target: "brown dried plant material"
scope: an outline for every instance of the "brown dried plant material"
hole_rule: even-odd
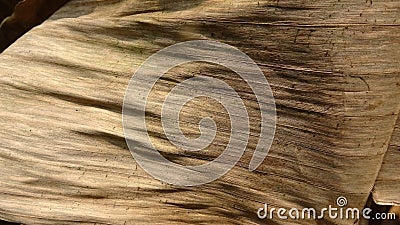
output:
[[[5,18],[1,18],[0,22],[3,21],[0,26],[0,52],[1,52],[21,36],[29,30],[35,26],[39,25],[41,23],[56,11],[60,7],[65,4],[68,0],[25,0],[21,1],[11,1],[6,5],[8,9],[4,10],[10,17]]]
[[[0,0],[0,21],[3,21],[4,19],[12,14],[16,5],[20,0]]]
[[[72,0],[40,26],[31,30],[0,55],[0,139],[0,217],[7,220],[30,224],[258,224],[291,224],[318,225],[333,224],[354,225],[357,220],[336,220],[327,218],[320,220],[261,220],[257,218],[256,210],[266,202],[272,207],[314,207],[318,209],[334,204],[337,196],[346,196],[349,207],[363,208],[373,188],[391,139],[400,108],[400,76],[399,52],[400,38],[399,1],[360,1],[346,0],[298,1],[206,0],[186,1],[152,0],[146,1]],[[174,43],[197,39],[211,39],[233,45],[250,56],[260,67],[271,85],[277,104],[277,128],[273,146],[263,164],[254,173],[247,170],[257,138],[251,139],[246,153],[236,167],[223,177],[209,184],[192,188],[184,188],[167,185],[151,177],[137,165],[126,146],[121,126],[121,108],[125,89],[133,73],[147,57],[159,50]],[[175,85],[186,76],[200,74],[224,79],[243,96],[251,114],[257,116],[257,105],[253,95],[243,82],[217,68],[188,65],[181,70],[171,71],[154,90],[154,99],[148,104],[155,104],[166,94],[165,86]],[[177,152],[164,142],[162,131],[156,124],[161,115],[150,107],[148,118],[153,141],[179,163],[189,156]],[[215,107],[202,107],[198,103],[187,109],[188,115],[221,114]],[[201,163],[213,157],[213,151],[190,155]],[[255,118],[251,131],[256,133],[258,124]],[[198,118],[186,117],[182,123],[189,123]],[[221,123],[228,123],[228,118],[218,118]],[[223,132],[221,138],[230,136]]]

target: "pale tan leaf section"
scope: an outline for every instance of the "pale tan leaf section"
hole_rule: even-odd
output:
[[[71,224],[75,223],[136,224],[355,224],[356,220],[278,220],[258,220],[256,210],[266,202],[272,207],[314,207],[318,209],[334,204],[337,196],[347,196],[350,207],[363,207],[375,181],[392,134],[400,106],[399,77],[399,1],[290,1],[210,0],[182,1],[152,0],[146,1],[74,0],[65,6],[45,23],[27,33],[0,56],[0,126],[1,147],[0,156],[0,218],[28,224]],[[201,74],[222,78],[243,96],[252,117],[252,136],[247,151],[238,165],[223,177],[207,185],[193,188],[180,188],[164,184],[152,178],[137,165],[126,146],[121,125],[121,108],[125,89],[133,73],[146,58],[159,49],[178,42],[196,39],[212,39],[233,45],[249,55],[261,68],[272,87],[277,103],[278,124],[273,146],[263,164],[254,173],[247,170],[259,127],[257,107],[254,97],[244,82],[220,68],[204,65],[179,68],[166,75],[155,88],[154,98],[149,104],[160,102],[170,87],[186,78],[177,71],[184,71],[187,76]],[[148,118],[153,140],[170,159],[185,163],[191,158],[204,162],[213,158],[220,148],[189,156],[166,144],[159,126],[159,111],[150,111]],[[182,118],[187,122],[196,121],[196,115],[211,113],[221,116],[220,107],[205,107],[195,103],[188,111],[194,118]],[[226,143],[226,129],[217,140],[216,145]],[[226,116],[221,123],[228,124]]]
[[[374,186],[373,195],[374,200],[379,204],[390,205],[397,204],[395,205],[400,205],[400,178],[399,174],[400,160],[400,119],[398,119],[396,123],[395,129],[393,133],[391,141],[386,154],[383,161],[382,166]]]

